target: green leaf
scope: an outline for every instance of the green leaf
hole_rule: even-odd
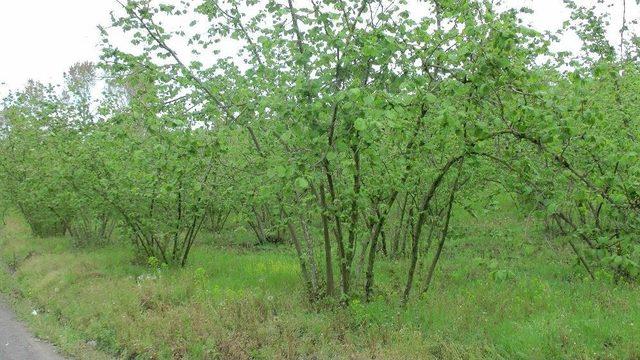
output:
[[[281,165],[280,165],[276,167],[275,168],[275,172],[278,177],[282,178],[286,177],[287,171],[285,167]]]
[[[307,189],[309,186],[309,182],[303,177],[298,177],[295,181],[295,183],[296,187],[302,190]]]

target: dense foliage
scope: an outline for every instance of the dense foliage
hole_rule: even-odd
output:
[[[34,83],[4,100],[0,157],[2,189],[39,236],[71,234],[81,246],[129,239],[139,254],[169,265],[186,265],[191,247],[203,231],[218,232],[231,225],[253,231],[257,243],[288,242],[295,248],[309,298],[362,296],[368,300],[376,293],[376,258],[409,258],[402,299],[406,302],[412,292],[427,292],[446,240],[454,207],[473,213],[491,200],[484,188],[500,189],[517,197],[523,211],[534,211],[547,222],[549,233],[562,234],[589,276],[637,282],[640,270],[640,165],[638,161],[640,125],[640,67],[637,38],[623,28],[619,52],[604,36],[605,17],[570,2],[574,14],[566,27],[578,33],[584,45],[580,55],[552,52],[555,36],[534,31],[520,20],[527,9],[500,11],[491,2],[434,0],[419,2],[428,14],[418,17],[410,4],[391,0],[228,1],[205,0],[176,6],[141,0],[128,0],[113,17],[113,26],[129,36],[134,49],[128,52],[113,45],[106,30],[102,64],[78,64],[69,71],[61,88]],[[213,52],[208,64],[183,59],[172,45],[180,42],[202,58]],[[172,21],[191,21],[189,28],[170,31],[161,24]],[[432,259],[423,274],[416,264],[432,252]],[[241,49],[231,58],[219,54],[231,45]],[[101,97],[94,94],[98,77],[105,79]]]

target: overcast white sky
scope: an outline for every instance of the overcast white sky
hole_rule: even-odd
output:
[[[5,96],[8,90],[23,86],[28,79],[33,79],[46,82],[58,82],[63,72],[72,64],[79,61],[96,61],[99,55],[99,34],[96,26],[100,24],[107,25],[109,21],[109,11],[117,8],[116,0],[0,0],[0,97]],[[505,0],[509,5],[530,7],[536,11],[531,23],[539,30],[550,30],[559,28],[569,14],[562,4],[562,0]],[[612,11],[620,14],[615,16],[611,28],[620,29],[616,19],[621,18],[621,6],[615,5]],[[578,47],[574,40],[568,39],[565,45],[570,48]],[[638,8],[627,10],[633,12],[629,17],[637,16]],[[608,0],[618,5],[623,0]],[[596,3],[596,0],[583,0],[587,3]],[[166,3],[179,0],[165,0]],[[614,31],[610,36],[616,36]]]

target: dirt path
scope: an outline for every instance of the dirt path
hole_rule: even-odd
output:
[[[14,314],[8,307],[2,298],[0,298],[0,359],[5,360],[64,360],[63,357],[57,354],[53,346],[35,338],[21,323],[17,321]]]

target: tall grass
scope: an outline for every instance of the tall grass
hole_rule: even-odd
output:
[[[27,304],[38,309],[39,315],[27,317],[39,334],[62,345],[63,349],[79,357],[98,356],[96,351],[120,358],[151,359],[291,359],[304,358],[333,359],[405,359],[412,358],[467,359],[544,359],[559,358],[592,359],[634,359],[640,357],[640,305],[637,288],[630,285],[615,285],[604,276],[595,282],[589,281],[562,242],[556,239],[546,239],[534,221],[521,221],[507,207],[484,215],[482,221],[459,216],[452,233],[451,246],[446,249],[432,288],[425,297],[412,299],[405,310],[396,303],[407,263],[399,267],[383,261],[375,299],[369,304],[354,300],[344,307],[332,302],[308,305],[304,296],[295,255],[285,246],[255,250],[239,247],[203,245],[195,249],[190,265],[183,269],[171,269],[135,264],[129,250],[118,247],[77,250],[67,238],[34,238],[20,216],[10,214],[0,236],[0,254],[4,263],[14,265],[15,275],[2,274],[2,291],[13,291],[18,308],[26,314]]]

